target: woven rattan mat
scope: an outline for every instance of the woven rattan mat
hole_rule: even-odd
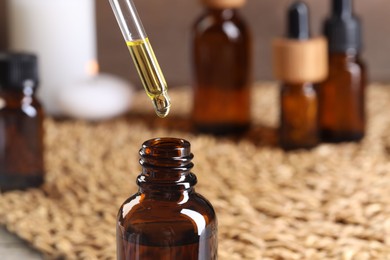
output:
[[[138,163],[138,150],[142,142],[152,137],[169,136],[186,138],[192,143],[195,167],[194,172],[198,177],[197,191],[206,196],[216,208],[219,220],[219,259],[390,259],[390,88],[378,85],[371,86],[368,90],[368,109],[369,121],[367,137],[359,144],[322,145],[311,151],[300,151],[285,153],[274,146],[278,111],[277,88],[273,83],[255,87],[253,98],[254,129],[241,139],[218,138],[188,133],[187,116],[190,107],[189,94],[186,90],[172,90],[173,110],[169,120],[156,119],[145,94],[139,92],[131,115],[107,122],[91,123],[76,121],[46,121],[46,155],[47,181],[43,189],[36,189],[25,192],[13,192],[0,195],[0,222],[12,232],[24,239],[51,259],[115,259],[115,220],[118,207],[128,196],[136,191],[135,179],[140,170]]]

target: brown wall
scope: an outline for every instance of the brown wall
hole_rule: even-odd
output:
[[[191,83],[189,55],[189,31],[193,22],[200,13],[201,9],[197,0],[134,0],[151,42],[169,85],[187,85]],[[371,79],[377,81],[390,81],[390,23],[388,17],[390,17],[390,0],[355,0],[355,10],[362,18],[364,25],[364,36],[365,48],[363,56],[369,66]],[[254,37],[254,46],[255,50],[254,59],[255,66],[254,68],[255,80],[272,80],[270,48],[270,43],[273,37],[283,34],[285,9],[293,0],[249,0],[241,12],[251,29]],[[98,50],[99,59],[102,71],[116,74],[130,80],[139,86],[139,80],[107,0],[96,0],[97,6]],[[312,31],[315,35],[320,32],[321,24],[329,9],[330,0],[306,0],[311,9]],[[5,0],[0,0],[0,48],[4,48],[6,43],[4,4]]]
[[[4,0],[0,0],[0,50],[5,49],[7,46],[7,42],[6,35],[7,35],[6,28],[7,30],[6,17],[5,2]]]
[[[189,32],[191,25],[201,11],[198,1],[194,0],[134,0],[160,63],[168,81],[171,85],[184,84],[190,84],[189,39]],[[390,23],[387,19],[390,15],[390,0],[355,0],[355,10],[362,18],[364,25],[364,38],[365,48],[363,56],[369,66],[371,79],[377,81],[390,81]],[[243,8],[242,13],[251,29],[254,37],[255,54],[254,59],[255,65],[254,72],[256,80],[267,80],[272,79],[270,47],[270,43],[273,37],[283,34],[284,30],[284,17],[286,8],[293,1],[285,0],[248,0],[247,5]],[[99,31],[99,53],[102,69],[131,79],[135,82],[138,82],[137,76],[118,29],[107,1],[99,1],[97,6]],[[323,20],[329,11],[330,0],[306,0],[311,9],[312,32],[316,35],[320,33]]]

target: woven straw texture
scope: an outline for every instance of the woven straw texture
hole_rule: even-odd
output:
[[[298,151],[286,153],[275,146],[278,111],[278,92],[275,84],[263,84],[254,88],[253,103],[254,126],[252,130],[241,139],[217,138],[205,135],[195,135],[188,132],[188,113],[191,107],[190,94],[185,88],[170,91],[173,105],[171,116],[167,119],[157,119],[145,94],[137,93],[136,102],[131,114],[108,122],[92,123],[77,121],[46,121],[46,157],[47,181],[42,189],[35,189],[24,192],[11,192],[0,195],[0,222],[12,232],[24,239],[51,259],[115,259],[115,218],[119,206],[128,196],[136,191],[135,179],[141,169],[138,163],[138,150],[143,141],[154,137],[169,136],[185,138],[191,142],[195,166],[193,171],[198,177],[197,191],[209,199],[215,207],[219,221],[219,259],[227,260],[258,259],[390,259],[390,88],[379,85],[370,86],[368,90],[368,110],[369,122],[366,139],[358,144],[323,144],[310,151]]]

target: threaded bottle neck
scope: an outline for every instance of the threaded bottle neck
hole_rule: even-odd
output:
[[[196,176],[189,171],[194,167],[192,161],[193,155],[190,149],[190,143],[186,140],[174,138],[156,138],[144,142],[140,150],[140,163],[142,167],[142,173],[139,175],[137,183],[143,189],[158,189],[162,190],[169,189],[174,189],[174,187],[189,188],[196,184]]]

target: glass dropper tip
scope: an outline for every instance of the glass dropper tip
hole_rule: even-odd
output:
[[[156,96],[152,99],[153,102],[156,114],[161,118],[165,118],[169,113],[170,109],[171,102],[170,104],[170,99],[167,93],[166,92]]]

